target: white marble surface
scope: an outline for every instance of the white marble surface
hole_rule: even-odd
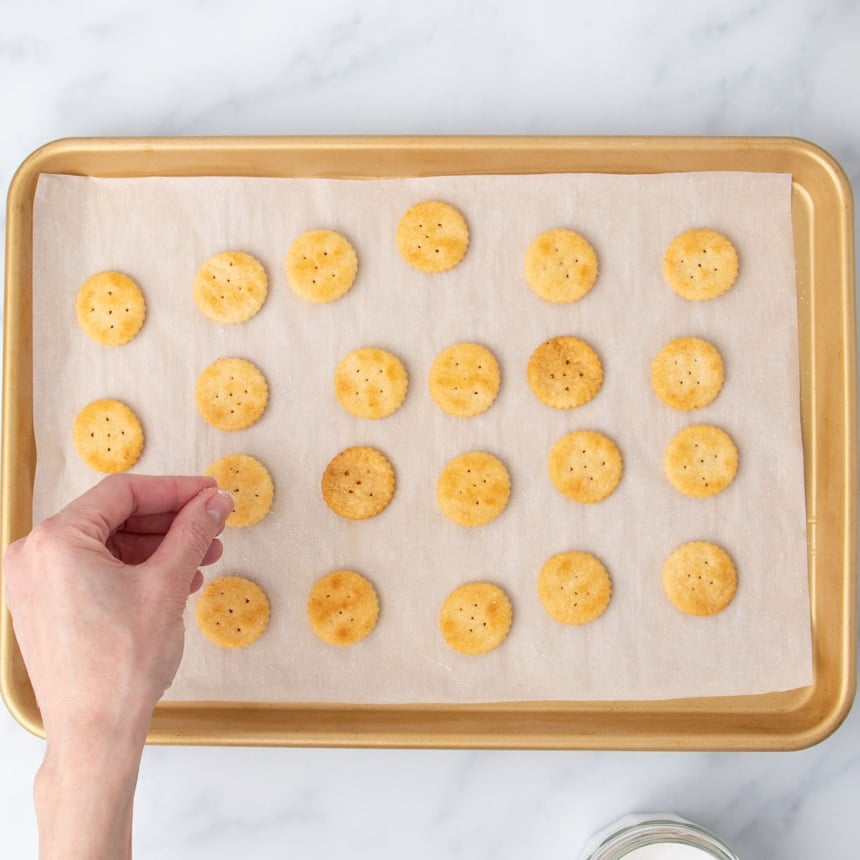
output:
[[[854,0],[754,0],[618,2],[439,2],[419,4],[382,0],[317,2],[206,0],[82,0],[77,4],[6,0],[0,7],[0,184],[4,195],[16,166],[42,142],[71,135],[374,133],[609,133],[794,135],[812,139],[832,152],[860,188],[860,8]],[[860,788],[860,716],[855,709],[835,735],[808,751],[767,754],[492,752],[150,748],[144,757],[136,808],[136,855],[167,858],[318,857],[575,857],[590,832],[630,810],[676,811],[718,831],[745,860],[860,857],[855,815]],[[30,786],[43,746],[0,709],[0,855],[15,859],[36,856]]]

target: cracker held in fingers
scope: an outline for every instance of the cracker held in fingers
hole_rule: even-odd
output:
[[[246,527],[255,524],[264,518],[271,508],[274,495],[274,486],[270,473],[260,461],[250,455],[238,453],[225,456],[213,462],[204,474],[216,479],[219,487],[231,493],[234,499],[234,509],[225,522],[228,527]]]

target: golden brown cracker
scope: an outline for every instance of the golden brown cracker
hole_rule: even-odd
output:
[[[599,356],[587,342],[574,336],[557,336],[546,341],[535,349],[530,358],[527,368],[527,378],[532,391],[544,404],[557,409],[571,409],[588,403],[600,390],[603,380],[603,368]]]
[[[226,357],[215,361],[201,373],[196,383],[195,400],[201,416],[210,424],[221,430],[232,431],[244,429],[256,423],[264,413],[268,400],[268,387],[265,377],[257,367],[247,360],[234,357]]]
[[[538,236],[528,248],[525,259],[525,277],[532,289],[545,300],[555,303],[569,303],[582,299],[592,288],[598,275],[598,261],[595,251],[585,238],[570,229],[557,228],[546,231]]]
[[[696,301],[713,299],[727,292],[736,281],[739,266],[737,252],[730,240],[723,235],[711,229],[691,229],[674,238],[667,248],[664,257],[664,274],[668,283],[677,294],[686,299]]]
[[[329,508],[337,514],[348,519],[361,520],[376,516],[386,508],[393,497],[395,489],[395,473],[390,461],[379,451],[369,447],[358,446],[345,449],[333,458],[326,467],[321,483],[322,495]]]
[[[141,424],[137,416],[126,404],[114,399],[98,399],[85,406],[76,417],[72,428],[73,443],[80,456],[89,466],[103,473],[124,472],[135,464],[143,451],[144,436]]]
[[[271,475],[263,464],[255,458],[245,454],[232,454],[220,458],[210,465],[205,474],[216,479],[219,487],[230,492],[234,499],[234,510],[227,518],[226,525],[230,527],[246,527],[257,523],[270,511],[273,501],[274,488]]]
[[[372,585],[366,578],[351,570],[337,570],[320,577],[312,587],[307,604],[307,615],[313,631],[322,641],[335,645],[350,645],[360,642],[374,629],[378,618],[379,608],[377,593]]]
[[[551,449],[548,460],[550,478],[560,493],[578,502],[589,504],[601,501],[613,493],[620,481],[623,473],[623,461],[621,453],[612,439],[598,431],[575,431],[565,435]]]
[[[465,217],[453,206],[445,202],[432,200],[414,204],[401,218],[396,233],[396,239],[399,250],[404,259],[416,268],[424,272],[437,273],[451,269],[463,259],[469,244],[469,230]]]
[[[439,507],[443,514],[457,524],[468,527],[475,527],[489,523],[501,514],[508,502],[511,488],[510,478],[507,470],[500,460],[486,452],[474,451],[460,455],[449,462],[442,471],[437,482],[437,499]]]
[[[286,277],[293,291],[304,300],[317,304],[334,302],[344,296],[353,286],[358,270],[358,259],[354,246],[342,235],[330,229],[319,229],[306,232],[297,238],[289,248],[286,260]]]
[[[103,345],[114,346],[126,344],[138,334],[145,320],[146,308],[144,296],[136,282],[128,276],[116,271],[103,271],[88,278],[79,289],[76,299],[76,315],[81,326],[92,339]]]
[[[224,324],[235,324],[244,322],[256,315],[264,303],[268,293],[268,278],[264,267],[257,259],[248,253],[236,251],[226,251],[214,255],[205,261],[196,272],[193,284],[194,299],[201,312],[211,320]]]
[[[214,644],[227,648],[236,648],[249,646],[260,638],[267,628],[270,618],[270,606],[267,596],[260,586],[245,577],[228,575],[213,579],[202,589],[195,606],[197,623],[202,633]]]
[[[688,496],[702,498],[715,495],[726,489],[733,481],[737,472],[739,457],[737,449],[731,437],[723,429],[710,425],[701,424],[688,426],[675,435],[667,447],[664,459],[664,470],[669,481],[678,491]]]
[[[468,656],[484,654],[498,647],[508,635],[512,621],[512,605],[505,591],[496,585],[486,582],[469,582],[452,591],[444,602],[440,614],[439,624],[444,640],[453,649]]]
[[[721,390],[724,380],[724,368],[721,355],[714,345],[704,339],[696,337],[679,337],[667,343],[653,359],[651,377],[653,389],[663,402],[675,409],[687,411],[703,408],[713,402]]]
[[[670,554],[664,565],[662,576],[664,591],[668,599],[680,610],[690,615],[703,616],[712,615],[722,610],[732,601],[737,589],[737,572],[733,560],[723,548],[712,543],[703,541],[694,541],[681,545]]]
[[[501,381],[499,365],[492,352],[479,344],[462,342],[452,345],[441,351],[432,364],[429,375],[429,389],[434,402],[446,413],[458,417],[474,417],[486,411],[496,399]]]
[[[593,555],[578,550],[554,555],[543,565],[538,578],[538,591],[541,602],[550,616],[562,624],[577,625],[589,623],[603,614],[610,602],[612,591],[611,579],[604,565]]]
[[[357,417],[369,419],[381,419],[393,414],[404,402],[408,387],[408,376],[403,364],[394,354],[379,348],[365,347],[353,351],[343,358],[335,370],[334,381],[335,394],[342,407]]]

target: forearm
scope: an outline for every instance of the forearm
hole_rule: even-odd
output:
[[[143,739],[124,739],[120,742],[107,742],[95,735],[78,742],[53,745],[49,741],[44,761],[35,779],[34,796],[40,843],[39,860],[124,860],[131,857],[131,839],[133,802],[141,755]]]
[[[42,860],[122,860],[130,857],[133,802],[143,746],[156,702],[172,681],[180,661],[184,643],[183,615],[189,593],[201,583],[200,567],[218,561],[222,548],[218,538],[233,507],[233,496],[208,477],[160,477],[118,474],[109,476],[7,549],[3,558],[3,587],[17,638],[40,708],[48,741],[45,759],[35,779],[34,794]]]

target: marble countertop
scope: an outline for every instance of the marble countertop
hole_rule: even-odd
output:
[[[853,0],[725,0],[686,5],[672,0],[567,3],[439,2],[415,5],[391,0],[335,0],[325,3],[218,0],[83,0],[78,5],[32,0],[5,6],[0,31],[0,90],[4,95],[0,140],[0,184],[4,196],[17,165],[38,145],[65,136],[256,134],[448,133],[785,135],[812,139],[839,159],[857,190],[860,184],[860,8]],[[718,832],[744,860],[797,860],[860,857],[854,819],[860,788],[860,716],[855,708],[834,735],[809,750],[781,753],[524,752],[301,749],[148,748],[144,756],[135,814],[136,856],[172,858],[300,857],[575,857],[592,831],[631,811],[676,812]],[[35,856],[36,837],[30,787],[44,747],[0,710],[0,854],[13,859]]]

